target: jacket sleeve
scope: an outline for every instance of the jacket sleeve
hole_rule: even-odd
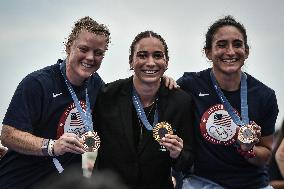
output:
[[[193,164],[194,156],[195,152],[194,145],[195,147],[194,126],[194,108],[193,101],[191,96],[187,95],[188,99],[187,97],[182,104],[181,112],[180,123],[177,130],[177,134],[183,141],[183,148],[178,158],[174,160],[173,161],[173,168],[177,171],[181,171],[185,174],[186,174],[190,171]]]

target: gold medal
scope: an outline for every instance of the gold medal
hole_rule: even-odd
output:
[[[256,136],[256,133],[253,127],[253,125],[244,125],[246,126],[242,126],[239,130],[238,135],[238,140],[243,143],[245,144],[249,144],[253,142]]]
[[[100,138],[97,133],[98,132],[93,132],[89,131],[85,133],[84,133],[81,138],[82,138],[84,147],[84,150],[87,152],[93,152],[97,150],[100,146]]]
[[[160,142],[160,140],[164,137],[165,137],[166,134],[173,134],[173,132],[172,128],[170,124],[166,122],[161,122],[157,124],[156,125],[153,129],[153,136],[156,141]]]

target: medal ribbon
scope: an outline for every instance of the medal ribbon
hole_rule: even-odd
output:
[[[92,125],[93,125],[91,112],[90,108],[90,104],[87,89],[87,84],[86,87],[85,91],[86,93],[86,111],[84,112],[81,105],[80,104],[75,92],[74,91],[71,85],[66,76],[66,69],[65,67],[66,63],[65,61],[60,65],[60,69],[63,76],[65,80],[65,82],[67,86],[72,98],[77,109],[83,122],[85,129],[86,132],[91,131],[93,132],[93,128]]]
[[[212,70],[211,69],[210,75],[212,83],[217,94],[222,103],[225,107],[225,108],[228,112],[234,123],[240,126],[244,126],[248,124],[249,124],[248,110],[247,97],[247,82],[246,78],[247,78],[246,74],[242,72],[241,75],[241,88],[240,92],[241,96],[241,113],[242,121],[240,118],[234,110],[230,103],[228,101],[224,94],[218,85],[215,77]]]
[[[141,102],[136,90],[134,86],[133,87],[133,91],[132,100],[138,116],[147,130],[153,130],[153,128],[158,122],[158,109],[156,104],[156,106],[154,116],[153,126],[150,124],[148,120],[144,110]]]

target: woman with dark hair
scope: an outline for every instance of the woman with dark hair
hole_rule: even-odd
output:
[[[173,185],[171,177],[171,167],[173,166],[176,170],[189,169],[193,160],[192,152],[193,144],[193,117],[192,100],[191,96],[180,90],[169,90],[164,84],[163,74],[168,67],[169,58],[167,45],[164,39],[159,35],[151,31],[145,31],[137,35],[131,45],[130,50],[129,62],[130,68],[135,73],[129,78],[120,80],[107,84],[98,96],[94,112],[94,122],[101,140],[101,144],[95,166],[100,170],[105,169],[109,169],[118,174],[129,187],[136,189],[173,189]]]
[[[238,22],[231,16],[226,16],[212,24],[207,31],[204,49],[205,55],[212,63],[212,68],[207,69],[196,73],[185,73],[177,82],[182,89],[192,94],[195,104],[195,121],[194,129],[197,142],[193,174],[184,180],[184,184],[183,188],[187,189],[196,188],[217,188],[219,189],[228,188],[232,189],[237,188],[271,188],[268,184],[268,177],[266,166],[271,156],[272,150],[273,135],[278,111],[277,101],[274,91],[247,73],[243,72],[242,68],[249,54],[249,47],[247,43],[247,37],[246,30],[242,24]]]

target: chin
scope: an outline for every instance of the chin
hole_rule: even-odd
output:
[[[228,75],[240,72],[242,70],[239,68],[237,69],[224,69],[222,72]]]
[[[156,79],[158,78],[154,78],[150,79],[144,79],[143,82],[147,84],[152,84],[159,83],[160,82],[160,78]]]
[[[94,72],[81,72],[80,75],[81,78],[84,78],[84,80],[89,78]]]
[[[242,65],[238,65],[240,64],[236,65],[227,65],[220,67],[220,70],[222,70],[222,72],[232,73],[235,72],[239,72],[237,71],[241,70]]]

